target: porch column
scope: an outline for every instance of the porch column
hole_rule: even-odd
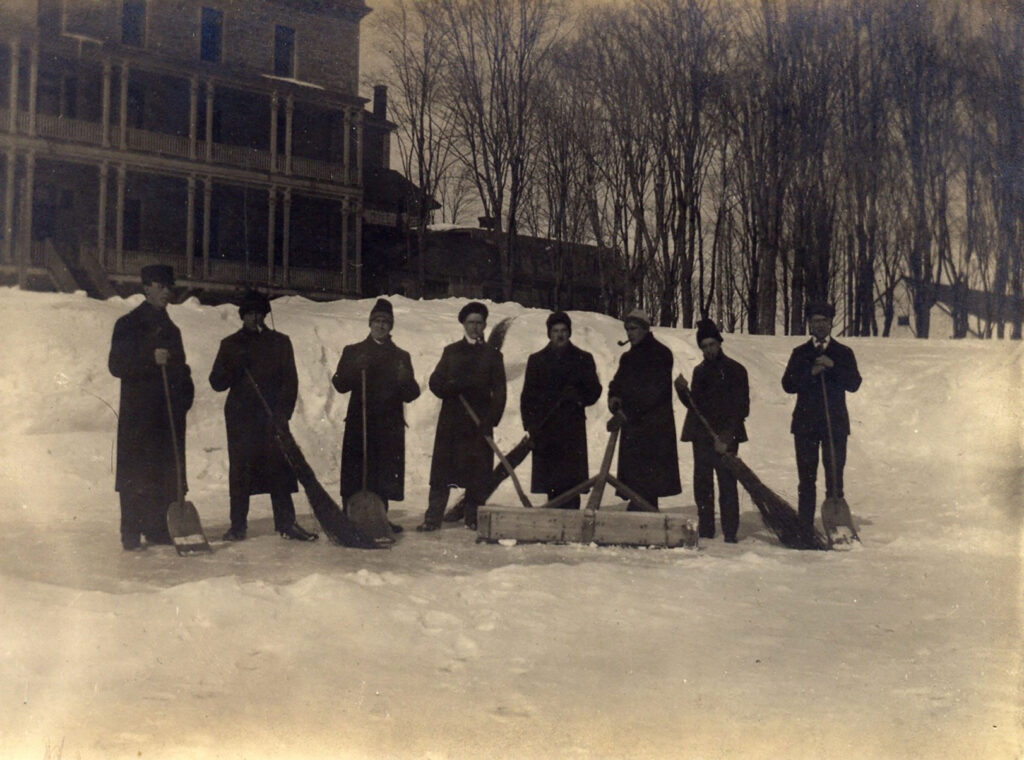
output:
[[[212,190],[212,178],[208,175],[204,180],[203,217],[202,249],[203,257],[203,268],[202,273],[203,279],[209,279],[210,273],[210,248],[211,226]]]
[[[15,209],[15,183],[17,167],[17,154],[12,150],[7,150],[6,157],[5,192],[4,199],[4,232],[2,256],[3,263],[13,263],[13,237],[15,229],[14,217]]]
[[[272,286],[274,275],[275,233],[276,223],[276,186],[271,186],[268,191],[268,230],[267,253],[267,284]]]
[[[116,271],[124,273],[124,223],[126,180],[126,166],[122,163],[117,166],[117,178],[115,224],[115,253]]]
[[[362,112],[358,112],[356,118],[356,179],[355,183],[361,186],[363,182],[363,121]]]
[[[348,292],[349,287],[348,258],[348,226],[349,204],[348,198],[341,201],[341,257],[342,287],[343,291]]]
[[[129,67],[127,61],[123,61],[120,68],[120,89],[119,112],[119,146],[123,151],[127,146],[127,113],[128,93]]]
[[[19,86],[20,60],[20,48],[18,40],[11,40],[10,59],[9,103],[8,107],[9,115],[9,123],[8,128],[11,133],[17,133],[18,94]]]
[[[351,113],[349,109],[344,109],[343,159],[345,182],[347,184],[352,184],[351,145]]]
[[[279,98],[278,94],[275,90],[271,97],[270,126],[269,124],[270,144],[269,148],[270,156],[270,170],[274,172],[278,171],[278,128]]]
[[[33,44],[30,49],[29,74],[28,109],[28,136],[35,136],[36,130],[36,120],[38,85],[39,63],[39,55],[38,46]]]
[[[194,269],[195,237],[195,206],[196,176],[190,174],[187,178],[187,209],[185,250],[186,258],[186,274],[189,279],[193,279]]]
[[[290,175],[292,168],[292,146],[293,126],[294,100],[293,96],[289,94],[286,98],[285,127],[285,164],[284,173]]]
[[[110,122],[111,100],[112,74],[112,67],[109,60],[104,60],[102,67],[101,123],[102,139],[102,143],[103,147],[110,147]]]
[[[206,85],[205,110],[205,158],[207,162],[212,161],[213,137],[214,99],[214,82],[212,78],[207,80]]]
[[[363,208],[362,203],[360,200],[355,207],[355,253],[356,281],[355,285],[357,294],[362,295],[362,269],[363,265],[362,258],[362,224]]]
[[[99,167],[98,202],[97,231],[97,258],[101,267],[106,267],[105,253],[106,241],[107,203],[109,176],[109,167],[106,162],[102,162]]]
[[[282,230],[282,285],[287,287],[289,280],[290,229],[291,205],[291,188],[284,188],[282,201],[283,207]]]
[[[31,257],[33,213],[35,153],[31,151],[26,155],[25,164],[25,172],[23,180],[22,204],[19,240],[18,271],[18,283],[20,288],[24,288],[27,283],[27,271]]]
[[[198,79],[191,76],[189,86],[189,158],[195,160],[197,156],[198,122]],[[194,191],[194,178],[192,178],[193,186]]]

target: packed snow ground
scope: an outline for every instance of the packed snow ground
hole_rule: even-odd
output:
[[[210,556],[182,559],[168,546],[127,554],[120,548],[112,466],[118,384],[105,367],[112,325],[141,298],[107,300],[0,290],[3,368],[0,376],[0,758],[1021,758],[1023,749],[1021,676],[1022,346],[991,341],[851,340],[865,383],[849,400],[852,420],[846,492],[865,543],[848,553],[796,552],[779,546],[744,493],[739,544],[703,540],[698,550],[637,550],[574,545],[486,545],[460,525],[427,535],[408,530],[392,550],[372,552],[282,541],[273,531],[268,498],[253,497],[249,541],[216,545]],[[370,300],[322,304],[293,298],[274,301],[275,326],[293,338],[300,377],[300,399],[291,429],[328,490],[337,492],[340,443],[348,398],[335,393],[328,382],[343,346],[365,337]],[[227,456],[220,395],[206,381],[220,339],[239,327],[236,310],[190,302],[169,308],[182,333],[198,392],[187,422],[189,495],[212,539],[228,527]],[[778,382],[796,338],[726,335],[724,350],[748,368],[752,388],[751,440],[739,453],[766,483],[795,504],[796,473],[788,424],[793,402]],[[410,352],[423,387],[445,344],[459,337],[458,300],[420,302],[395,297],[395,341]],[[494,304],[491,321],[517,316],[504,347],[510,399],[496,438],[506,450],[523,435],[517,406],[527,355],[545,344],[544,311]],[[392,513],[409,530],[419,522],[425,504],[432,438],[439,402],[427,391],[407,409],[407,498]],[[620,355],[621,325],[606,316],[574,312],[574,342],[593,353],[605,387]],[[692,330],[655,329],[688,378],[699,355]],[[604,399],[588,413],[591,467],[596,468],[607,438]],[[663,505],[693,518],[690,449],[679,444],[684,493]],[[493,503],[518,503],[506,483]],[[300,522],[316,525],[300,493]]]

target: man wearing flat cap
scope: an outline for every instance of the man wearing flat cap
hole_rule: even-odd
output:
[[[493,454],[484,436],[491,436],[503,413],[506,401],[506,378],[501,353],[485,343],[483,337],[488,311],[484,303],[470,302],[460,310],[458,318],[464,329],[464,338],[445,347],[438,364],[428,380],[431,393],[442,400],[435,436],[429,483],[428,507],[418,531],[431,531],[440,529],[451,486],[466,488],[464,517],[467,527],[475,529],[480,498],[478,494],[493,465]],[[479,425],[475,424],[464,406],[462,399],[466,400],[480,421]]]
[[[571,343],[572,322],[568,314],[558,310],[547,317],[548,346],[528,357],[520,403],[523,426],[530,435],[533,447],[531,490],[535,493],[545,493],[549,501],[589,478],[585,408],[597,402],[602,390],[592,355]],[[561,506],[567,509],[578,509],[581,504],[579,495]]]
[[[820,449],[826,477],[826,494],[830,497],[843,497],[843,478],[850,425],[845,393],[858,391],[861,381],[853,351],[830,336],[835,310],[828,302],[811,302],[805,311],[812,339],[793,349],[782,379],[783,390],[798,395],[792,417],[791,430],[794,438],[798,476],[798,508],[800,520],[806,529],[812,530],[816,509],[816,480]],[[835,452],[836,481],[832,481],[831,455],[826,404],[828,409]]]
[[[404,500],[405,436],[404,404],[414,401],[420,394],[420,387],[415,379],[410,354],[395,345],[391,336],[394,325],[393,305],[382,297],[376,301],[369,314],[369,334],[365,340],[344,347],[331,383],[338,393],[352,393],[349,401],[342,444],[340,486],[343,503],[363,488],[362,471],[364,456],[367,464],[367,489],[379,496],[387,509],[389,502]],[[363,449],[363,372],[366,379],[366,453]],[[402,532],[402,526],[391,522],[392,532]]]
[[[653,337],[649,318],[641,309],[633,309],[623,320],[630,348],[621,356],[618,369],[609,386],[608,408],[613,413],[620,411],[624,414],[618,460],[618,479],[641,496],[657,510],[659,497],[681,494],[672,394],[672,376],[673,358],[669,349]],[[630,501],[629,511],[642,511],[642,504]]]
[[[696,341],[703,354],[703,361],[694,368],[692,385],[688,385],[681,373],[674,382],[680,401],[688,408],[680,440],[692,443],[694,465],[693,476],[693,490],[698,509],[698,531],[701,538],[715,538],[714,494],[714,480],[717,475],[721,524],[725,542],[736,543],[739,524],[739,504],[736,478],[723,462],[722,454],[737,454],[740,442],[748,440],[744,422],[749,413],[749,388],[747,371],[740,363],[726,356],[721,347],[723,339],[715,323],[707,318],[697,323]],[[707,429],[697,413],[706,419],[713,431]]]
[[[144,549],[142,538],[149,544],[171,544],[171,540],[166,521],[167,508],[178,499],[176,454],[181,460],[182,493],[188,490],[185,481],[185,417],[194,400],[194,386],[186,359],[180,331],[166,312],[174,284],[173,268],[161,264],[142,267],[141,278],[145,301],[115,323],[108,362],[109,371],[121,381],[118,419],[116,489],[120,498],[122,547],[129,552]],[[170,419],[173,414],[178,453],[174,449]],[[169,400],[162,380],[166,372]]]
[[[271,310],[270,300],[265,294],[249,290],[241,297],[237,311],[243,323],[241,329],[222,340],[208,380],[215,391],[228,391],[224,410],[228,443],[229,467],[230,527],[223,537],[224,541],[241,541],[247,537],[247,521],[251,495],[269,493],[273,514],[275,531],[283,538],[300,541],[315,541],[319,534],[306,530],[297,523],[292,495],[298,490],[296,478],[275,440],[275,425],[286,431],[297,401],[298,381],[292,345],[288,336],[267,327],[264,320]],[[268,416],[264,401],[272,412]]]

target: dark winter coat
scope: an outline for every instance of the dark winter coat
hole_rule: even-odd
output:
[[[597,375],[593,356],[570,343],[560,351],[549,345],[528,358],[520,403],[523,426],[530,433],[533,445],[533,460],[531,490],[537,493],[565,490],[589,478],[585,407],[594,404],[600,397],[602,388]]]
[[[506,378],[501,353],[484,343],[474,345],[464,339],[445,347],[438,364],[429,379],[430,391],[442,400],[436,431],[429,483],[434,486],[456,485],[466,487],[474,484],[490,472],[493,465],[493,454],[482,434],[491,435],[502,416],[506,401]],[[476,427],[459,399],[460,394],[465,398],[481,421],[482,430]]]
[[[697,408],[710,424],[719,438],[733,450],[737,444],[748,440],[744,422],[749,413],[749,395],[748,374],[743,366],[720,351],[717,357],[711,361],[705,360],[695,367],[690,385],[690,393]],[[679,393],[680,400],[688,409],[683,426],[681,440],[685,442],[694,441],[711,444],[713,438],[691,407],[690,395]]]
[[[648,333],[642,340],[621,356],[618,369],[609,386],[609,397],[619,397],[622,402],[622,411],[627,419],[622,428],[618,465],[618,478],[628,486],[635,487],[640,484],[645,495],[667,496],[681,493],[675,423],[672,402],[672,375],[673,358],[670,350]]]
[[[161,369],[154,361],[154,349],[163,348],[170,350],[166,369],[182,472],[183,490],[187,491],[185,472],[185,417],[194,400],[194,386],[186,360],[180,331],[165,311],[144,302],[115,323],[108,363],[110,373],[121,380],[118,422],[116,488],[119,493],[142,492],[153,495],[161,503],[169,504],[177,499],[175,452],[172,443],[170,420]]]
[[[798,394],[792,418],[791,434],[827,440],[827,429],[825,411],[820,375],[813,376],[810,371],[818,354],[813,339],[796,347],[792,352],[782,379],[783,389],[788,393]],[[856,392],[862,382],[852,350],[830,338],[825,354],[834,362],[834,366],[823,371],[828,400],[828,406],[834,435],[850,435],[850,426],[845,397],[846,392]]]
[[[257,332],[242,329],[222,340],[209,377],[209,382],[215,391],[229,390],[224,407],[230,468],[229,483],[233,495],[292,492],[297,491],[296,477],[284,457],[273,435],[274,420],[285,429],[296,405],[298,381],[292,345],[289,338],[284,334],[268,329]],[[267,415],[264,405],[245,372],[247,367],[273,414],[273,418]]]
[[[415,379],[410,354],[394,345],[390,340],[379,344],[368,336],[364,341],[344,348],[331,382],[339,393],[351,392],[342,445],[340,493],[344,499],[363,489],[362,475],[363,453],[363,398],[361,373],[357,365],[360,356],[369,357],[366,375],[367,489],[383,498],[396,501],[404,499],[405,437],[404,404],[419,398],[420,388]]]

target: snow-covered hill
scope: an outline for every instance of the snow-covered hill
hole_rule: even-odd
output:
[[[249,539],[201,558],[179,559],[168,546],[127,554],[120,549],[112,464],[118,384],[105,367],[112,324],[139,301],[0,291],[2,369],[0,383],[0,758],[621,758],[759,758],[1022,757],[1021,679],[1022,346],[1013,343],[852,339],[865,383],[849,400],[852,419],[846,494],[861,527],[863,546],[849,554],[795,552],[780,547],[743,494],[739,545],[707,540],[696,550],[633,550],[579,546],[479,546],[462,526],[427,535],[408,531],[392,550],[378,553],[284,542],[274,534],[267,497],[253,497]],[[328,490],[337,491],[340,444],[347,402],[328,383],[343,345],[365,337],[370,300],[321,304],[293,297],[274,301],[273,321],[294,340],[301,396],[291,429]],[[239,326],[235,309],[189,302],[169,309],[182,332],[199,393],[188,420],[190,498],[215,539],[228,527],[227,460],[221,396],[205,382],[220,340]],[[727,335],[723,348],[751,373],[752,411],[742,457],[775,490],[795,504],[796,474],[788,423],[793,401],[778,384],[794,338]],[[395,341],[410,352],[422,387],[446,343],[461,335],[455,315],[465,300],[419,302],[395,297]],[[516,316],[504,346],[510,401],[496,438],[507,449],[523,435],[517,407],[527,355],[545,344],[544,312],[499,303],[489,321]],[[396,519],[411,529],[423,515],[437,400],[427,391],[408,408],[407,500],[392,507]],[[616,367],[622,326],[601,314],[574,313],[574,342],[593,353],[604,385]],[[692,330],[655,329],[688,377],[699,356]],[[693,517],[689,448],[679,444],[684,493],[663,506]],[[606,441],[604,400],[588,413],[593,470]],[[315,525],[302,495],[296,500],[302,523]],[[517,504],[507,483],[492,501]]]

